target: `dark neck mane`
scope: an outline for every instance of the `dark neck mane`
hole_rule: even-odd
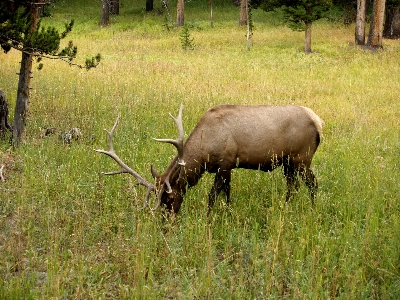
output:
[[[164,174],[168,174],[172,168],[175,168],[170,177],[170,182],[173,186],[177,182],[180,187],[181,191],[186,192],[186,187],[190,188],[196,185],[204,172],[204,168],[196,162],[192,161],[185,161],[185,166],[178,166],[177,162],[178,160],[177,155],[168,167]]]

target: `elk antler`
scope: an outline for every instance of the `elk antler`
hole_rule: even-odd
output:
[[[147,181],[143,178],[136,172],[124,163],[118,156],[114,151],[113,146],[113,136],[114,132],[119,120],[120,115],[119,114],[111,131],[104,129],[108,135],[108,141],[109,149],[108,151],[100,149],[94,150],[97,152],[102,153],[110,157],[116,161],[120,165],[121,169],[117,171],[107,172],[101,172],[101,174],[108,175],[113,175],[117,174],[126,173],[133,175],[137,180],[136,185],[142,185],[148,188],[146,193],[145,202],[143,208],[147,207],[149,199],[150,193],[154,191],[155,189],[153,184]],[[153,209],[157,209],[159,204]]]
[[[174,140],[175,139],[160,139],[152,138],[155,140],[161,142],[169,143],[175,146],[178,152],[178,160],[177,162],[179,166],[184,166],[185,162],[183,158],[184,138],[184,131],[182,121],[182,116],[183,104],[181,104],[180,107],[179,114],[178,112],[178,117],[175,118],[171,113],[169,114],[176,124],[178,131],[178,138]],[[175,168],[171,168],[171,169],[164,179],[164,183],[167,188],[166,192],[171,193],[172,191],[171,186],[169,181],[171,175]],[[161,195],[164,187],[163,186],[160,192],[159,190],[159,194]],[[160,197],[159,202],[159,204],[161,199]]]
[[[184,137],[184,131],[182,121],[182,116],[183,104],[181,104],[180,107],[179,114],[178,112],[178,117],[176,118],[170,114],[169,114],[171,118],[175,121],[178,131],[179,135],[177,139],[158,139],[154,138],[154,140],[161,142],[169,143],[175,146],[178,152],[178,161],[179,165],[185,165],[185,163],[183,159],[183,155]]]

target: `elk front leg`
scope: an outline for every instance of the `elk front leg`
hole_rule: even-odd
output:
[[[209,215],[210,213],[215,202],[215,201],[222,190],[223,190],[226,196],[226,201],[229,206],[230,200],[230,188],[231,174],[231,170],[223,170],[219,169],[216,173],[213,186],[209,194],[208,213]]]
[[[293,164],[289,162],[288,162],[283,165],[283,167],[284,175],[286,180],[287,186],[286,202],[290,201],[290,200],[293,196],[293,187],[297,193],[300,186],[297,175],[297,170]]]

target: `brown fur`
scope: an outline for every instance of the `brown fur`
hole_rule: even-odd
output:
[[[292,196],[292,188],[299,189],[298,173],[308,186],[313,202],[318,183],[310,167],[313,156],[319,144],[324,122],[309,108],[298,106],[255,106],[221,105],[209,109],[202,117],[184,145],[184,160],[186,164],[183,168],[177,165],[177,158],[172,162],[165,173],[160,176],[153,171],[153,175],[159,186],[163,184],[166,175],[173,169],[170,178],[172,193],[168,193],[162,188],[161,202],[170,210],[176,213],[179,211],[187,187],[195,186],[205,171],[216,174],[214,184],[209,195],[209,212],[221,191],[225,191],[227,203],[230,201],[230,190],[231,170],[235,168],[241,168],[270,171],[279,166],[283,166],[288,188],[286,198],[287,202]]]

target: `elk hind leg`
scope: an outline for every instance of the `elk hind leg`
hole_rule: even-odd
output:
[[[226,201],[228,205],[230,202],[230,189],[231,171],[229,170],[224,170],[220,171],[220,170],[216,173],[213,186],[209,194],[208,210],[208,214],[210,213],[215,202],[215,201],[222,190],[223,190],[226,196]]]
[[[314,205],[314,201],[318,187],[318,182],[315,176],[312,171],[309,167],[303,167],[301,171],[301,175],[302,179],[305,183],[309,190],[312,203],[312,205]]]

